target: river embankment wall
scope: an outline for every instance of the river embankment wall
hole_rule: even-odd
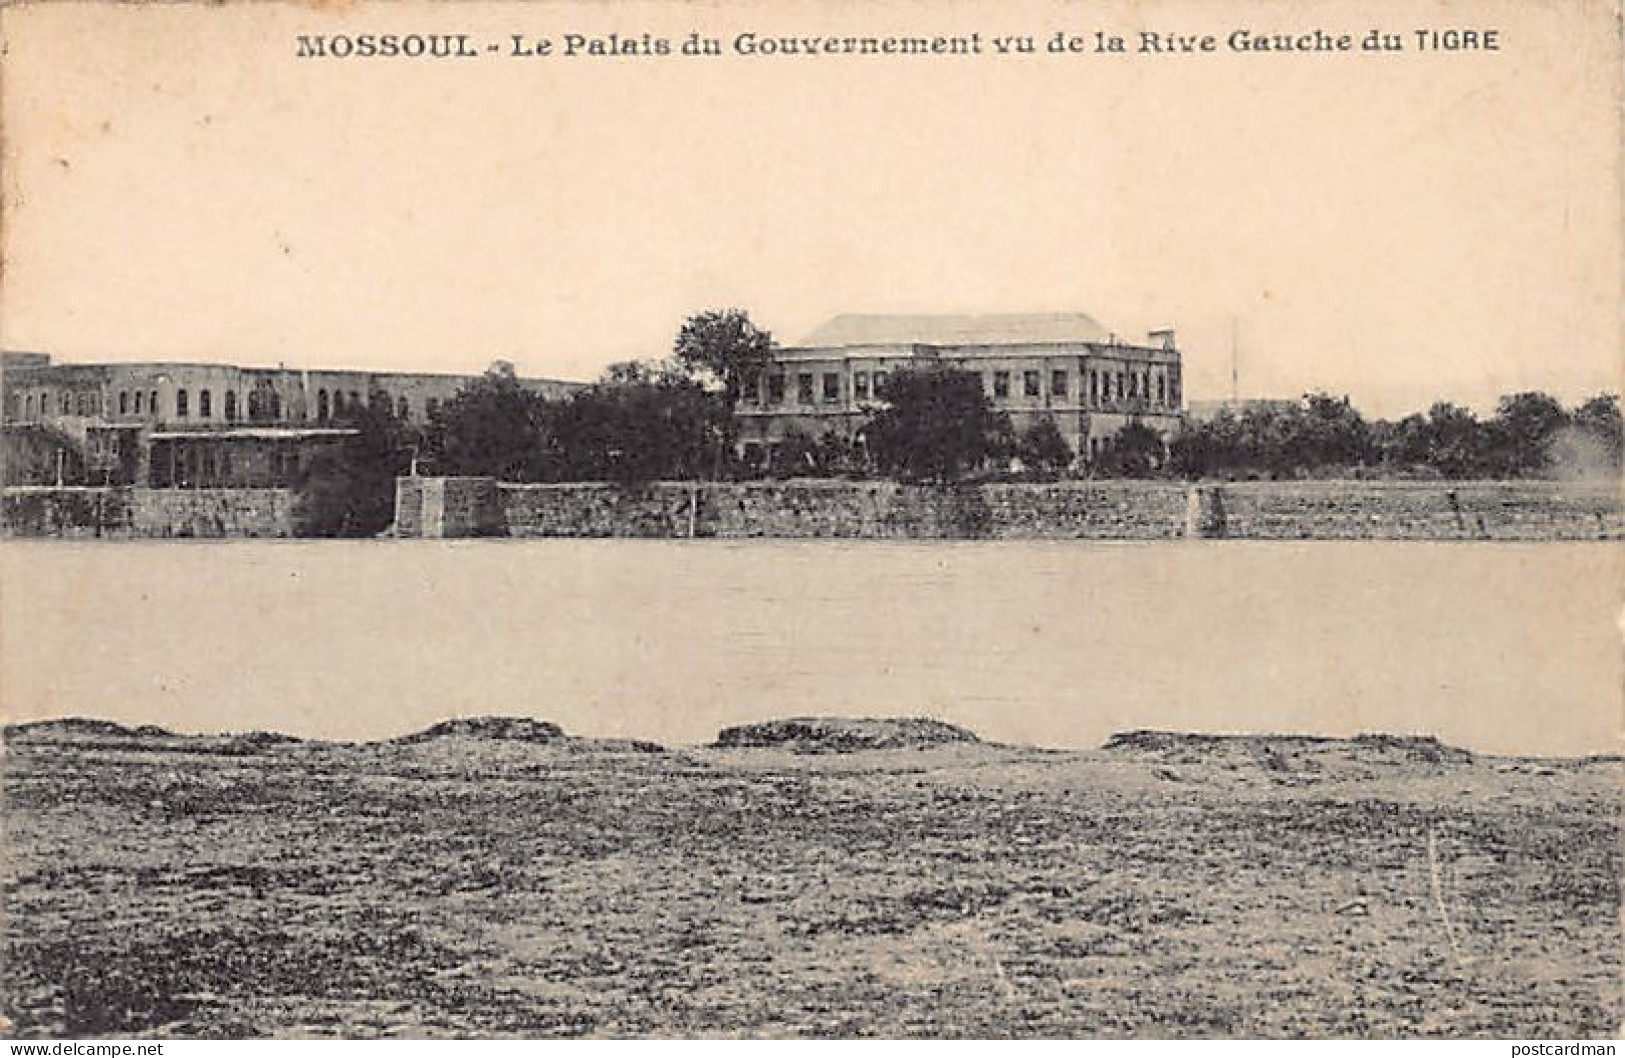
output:
[[[267,488],[161,489],[127,486],[94,487],[6,486],[0,496],[0,533],[11,537],[114,538],[275,538],[294,536],[292,490]]]
[[[597,483],[508,486],[487,478],[402,478],[397,485],[395,537],[793,538],[888,539],[1086,539],[1588,540],[1625,538],[1625,507],[1618,484],[1587,482],[1383,482],[1349,481],[1210,483],[1099,481],[928,486],[879,481],[806,480],[738,483],[660,483],[631,487]],[[13,537],[120,538],[267,538],[295,536],[291,489],[158,489],[118,487],[7,487],[0,505],[0,532]]]

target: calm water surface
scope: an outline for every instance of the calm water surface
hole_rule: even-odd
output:
[[[795,714],[928,714],[965,724],[993,739],[1071,747],[1094,746],[1116,729],[1147,727],[1209,731],[1422,732],[1487,752],[1555,754],[1619,751],[1625,678],[1619,621],[1625,552],[1611,544],[835,542],[542,541],[13,543],[0,547],[0,700],[9,719],[80,714],[194,730],[269,728],[307,736],[362,738],[400,734],[454,714],[526,714],[556,720],[573,734],[646,737],[671,744],[703,743],[728,723]]]

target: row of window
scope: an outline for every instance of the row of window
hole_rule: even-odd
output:
[[[1095,405],[1133,399],[1167,407],[1178,407],[1179,399],[1177,382],[1166,375],[1143,371],[1111,371],[1091,369],[1087,372],[1089,401]],[[824,372],[816,379],[812,372],[796,374],[796,403],[811,406],[820,400],[825,404],[839,404],[843,402],[842,375],[838,372]],[[995,400],[1010,398],[1013,371],[997,370],[984,377],[984,387]],[[786,376],[780,372],[765,375],[766,404],[772,405],[784,404]],[[1043,396],[1041,371],[1028,370],[1021,373],[1021,387],[1024,398],[1039,398]],[[871,395],[871,374],[865,371],[855,371],[852,376],[852,393],[855,401],[867,401]],[[1053,370],[1049,378],[1049,394],[1054,397],[1066,397],[1069,392],[1071,375],[1066,370]],[[743,398],[750,403],[761,403],[762,387],[759,382],[748,386]],[[876,395],[883,389],[888,372],[875,370],[872,377],[873,391]]]
[[[10,400],[11,406],[10,411],[13,418],[33,419],[37,416],[49,415],[54,411],[62,416],[73,415],[87,416],[100,414],[100,395],[92,391],[64,391],[59,394],[54,405],[49,390],[37,393],[12,393]]]
[[[165,446],[154,451],[151,468],[151,485],[162,488],[230,487],[247,484],[270,487],[285,487],[293,484],[298,475],[300,463],[299,453],[291,448],[277,448],[256,457],[251,453],[244,455],[241,463],[235,462],[229,448],[189,446],[181,448]]]
[[[36,393],[13,393],[10,399],[12,419],[28,420],[50,414],[92,416],[102,414],[100,394],[93,391],[61,392],[54,403],[49,390]],[[253,422],[278,421],[283,418],[282,394],[273,389],[253,389],[240,401],[237,391],[229,389],[223,392],[220,410],[223,421],[235,422],[244,417]],[[319,421],[344,418],[362,405],[359,391],[323,390],[318,390],[316,416]],[[117,397],[117,415],[122,416],[159,416],[159,390],[121,390]],[[410,401],[403,395],[392,402],[386,393],[375,391],[370,398],[375,405],[403,420],[410,417]],[[216,410],[215,393],[207,388],[196,390],[196,419],[214,420]],[[194,409],[191,391],[182,387],[174,392],[174,417],[178,419],[192,418]],[[438,408],[437,398],[425,400],[425,416],[432,416]]]

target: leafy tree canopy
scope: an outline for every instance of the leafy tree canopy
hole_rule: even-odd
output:
[[[678,365],[704,384],[721,387],[731,407],[747,385],[755,381],[766,367],[773,343],[770,332],[758,328],[744,310],[731,308],[700,312],[684,321],[675,340],[673,354]]]
[[[886,405],[868,425],[866,435],[871,456],[882,470],[908,480],[953,481],[999,454],[1011,432],[1009,418],[991,407],[978,374],[954,369],[933,369],[893,372],[879,394]]]

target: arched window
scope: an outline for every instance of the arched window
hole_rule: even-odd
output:
[[[229,422],[237,421],[238,413],[237,396],[234,390],[228,389],[225,394],[224,401],[224,413],[225,419]]]
[[[403,396],[397,400],[397,417],[404,421],[410,419],[410,405],[407,397]]]
[[[30,394],[26,396],[25,405],[25,418],[32,420],[34,416],[34,396]]]
[[[155,417],[159,415],[159,410],[158,393],[156,389],[149,391],[148,407],[149,413]]]
[[[327,421],[330,415],[329,394],[324,388],[318,390],[317,405],[317,417],[318,421]]]
[[[140,415],[143,410],[143,404],[144,392],[139,390],[134,392],[134,414]]]
[[[120,391],[119,398],[119,414],[124,415],[129,413],[129,391]]]
[[[200,418],[208,419],[212,417],[212,391],[204,389],[199,392],[199,414]]]
[[[176,418],[184,418],[189,416],[189,395],[187,389],[177,389],[175,399]]]

